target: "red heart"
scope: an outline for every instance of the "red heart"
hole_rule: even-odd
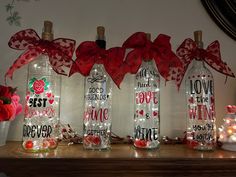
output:
[[[139,114],[143,116],[144,112],[142,109],[140,112],[139,110]]]
[[[28,101],[30,97],[28,94],[26,97],[26,101]]]
[[[53,104],[54,100],[52,99],[50,99],[49,102],[51,104]]]
[[[190,102],[188,103],[194,103],[194,100],[192,96],[188,101]]]
[[[143,148],[147,146],[147,140],[142,140],[138,139],[134,141],[134,144],[136,147]]]
[[[158,115],[157,111],[153,111],[153,116],[157,116]]]
[[[213,96],[211,96],[210,100],[211,98],[211,103],[214,103],[215,100]]]
[[[52,94],[50,93],[46,93],[47,97],[50,98]]]

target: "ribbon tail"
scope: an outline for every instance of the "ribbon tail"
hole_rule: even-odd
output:
[[[226,75],[227,76],[232,77],[234,78],[235,76],[231,69],[227,66],[228,65],[222,62],[223,61],[218,61],[218,63],[215,62],[215,60],[209,58],[205,58],[205,60],[204,60],[210,67],[219,72],[222,74]]]
[[[138,71],[142,63],[142,58],[140,52],[136,49],[132,50],[134,51],[129,52],[127,56],[126,57],[125,61],[126,67],[129,72],[129,73],[134,74],[136,74]]]
[[[6,78],[9,77],[12,81],[13,75],[13,74],[16,70],[29,63],[38,57],[41,53],[41,51],[40,51],[35,48],[34,49],[28,50],[21,55],[16,59],[12,65],[7,71],[5,75],[5,81],[6,83]]]
[[[79,72],[79,67],[77,66],[77,62],[73,62],[70,69],[69,73],[69,77],[73,75],[74,73]]]
[[[127,72],[124,70],[126,70],[124,65],[123,65],[119,67],[116,68],[118,69],[109,69],[107,68],[106,70],[108,74],[109,74],[113,81],[120,90],[120,85],[124,78]]]

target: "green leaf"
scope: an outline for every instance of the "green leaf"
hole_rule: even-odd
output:
[[[33,84],[37,79],[35,77],[31,79],[30,78],[29,85],[33,85]]]
[[[15,20],[15,25],[17,26],[21,26],[21,24],[19,20]]]
[[[17,11],[16,11],[14,11],[12,16],[15,18],[20,15],[19,14]]]
[[[8,21],[9,25],[12,25],[14,21],[14,20],[10,15],[6,20]]]
[[[9,4],[8,4],[4,7],[6,7],[6,11],[8,12],[12,10],[14,7],[13,5]]]

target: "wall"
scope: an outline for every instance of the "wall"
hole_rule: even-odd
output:
[[[170,0],[102,0],[98,1],[92,0],[70,0],[64,1],[60,0],[20,0],[15,2],[16,10],[19,11],[21,18],[21,27],[11,26],[5,21],[8,15],[5,9],[5,5],[11,2],[10,0],[0,1],[0,22],[1,26],[0,33],[0,59],[1,61],[0,80],[1,85],[4,81],[4,75],[7,69],[21,52],[10,49],[7,44],[11,36],[16,32],[22,29],[31,28],[35,29],[40,35],[44,19],[54,21],[54,33],[55,37],[65,37],[75,39],[78,45],[82,41],[95,39],[96,26],[101,25],[106,26],[106,32],[108,47],[120,46],[125,39],[133,33],[137,31],[151,32],[153,40],[160,33],[168,34],[172,37],[171,41],[174,51],[185,38],[193,36],[193,31],[199,29],[203,30],[205,46],[217,38],[220,42],[223,59],[227,62],[234,72],[236,72],[236,45],[235,41],[228,37],[210,18],[199,0],[180,0],[176,1]],[[174,84],[170,82],[165,85],[163,81],[161,84],[161,134],[173,137],[178,136],[182,136],[186,126],[184,93],[183,84],[179,92],[177,92]],[[82,126],[83,91],[83,76],[76,74],[69,78],[63,77],[62,88],[62,97],[61,118],[62,122],[72,124],[81,134]],[[120,90],[114,87],[113,96],[113,110],[112,114],[113,124],[113,131],[120,136],[132,135],[133,106],[132,102],[133,80],[133,76],[127,75],[122,84]],[[216,109],[217,117],[217,125],[221,124],[225,111],[224,107],[228,104],[236,104],[236,83],[235,79],[228,78],[227,84],[224,84],[225,78],[224,76],[212,70],[215,80]],[[8,81],[8,83],[18,87],[18,92],[23,99],[25,94],[27,67],[24,67],[15,72],[13,81]],[[21,140],[23,116],[21,114],[11,125],[8,140]]]

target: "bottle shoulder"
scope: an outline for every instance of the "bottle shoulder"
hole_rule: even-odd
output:
[[[211,77],[213,77],[213,76],[210,70],[205,66],[204,65],[200,66],[195,66],[193,65],[189,70],[186,75],[186,76],[201,75],[207,75]]]
[[[141,65],[136,74],[136,79],[141,78],[139,79],[146,78],[159,78],[160,76],[160,75],[156,66],[153,61],[143,61]]]
[[[28,64],[28,70],[29,74],[42,75],[58,75],[53,69],[51,66],[49,59],[49,56],[44,54],[40,55],[38,57]]]

